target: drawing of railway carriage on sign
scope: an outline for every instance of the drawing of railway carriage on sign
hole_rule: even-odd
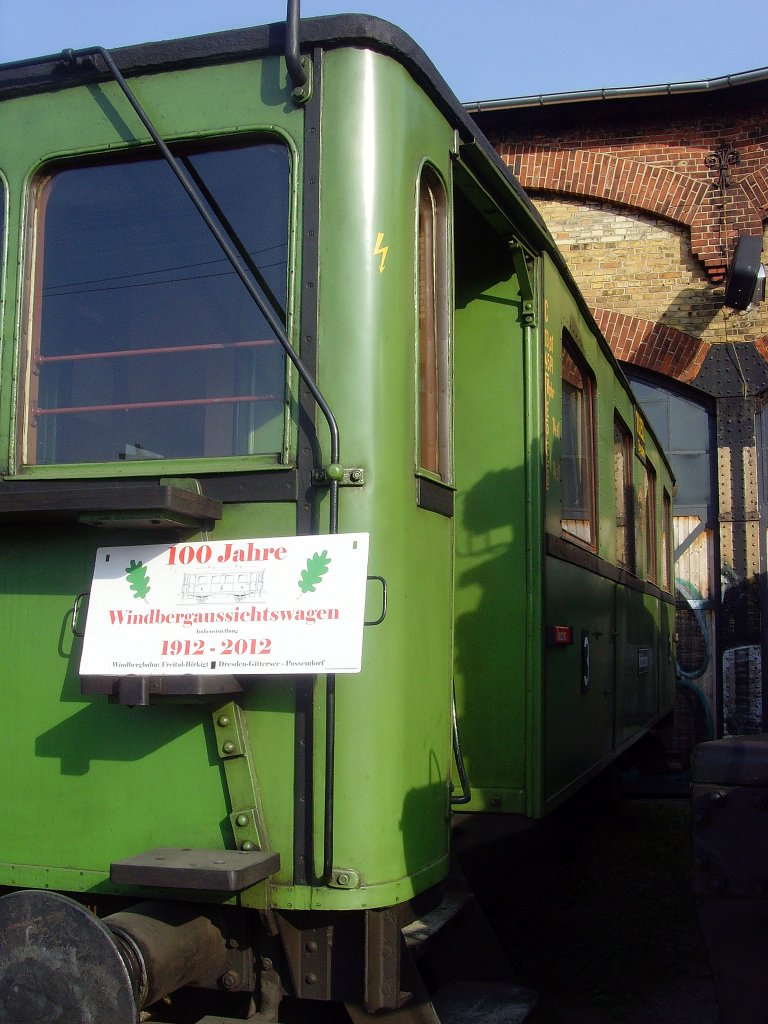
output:
[[[209,601],[217,603],[239,602],[245,600],[256,602],[264,600],[264,569],[255,571],[232,573],[216,572],[186,573],[183,578],[181,600],[187,602],[205,603]]]

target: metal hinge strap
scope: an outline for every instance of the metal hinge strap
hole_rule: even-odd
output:
[[[239,705],[231,701],[214,711],[212,715],[218,755],[222,761],[230,803],[230,819],[237,848],[245,851],[262,850],[268,847],[267,833],[262,810],[260,790],[249,738],[245,713]]]

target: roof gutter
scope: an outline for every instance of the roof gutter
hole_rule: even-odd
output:
[[[463,103],[464,108],[471,114],[497,110],[622,99],[667,96],[697,93],[708,93],[758,82],[768,81],[768,67],[704,80],[644,86],[618,87],[523,96],[496,100],[481,100]]]

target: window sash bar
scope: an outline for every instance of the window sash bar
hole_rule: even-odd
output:
[[[230,349],[236,349],[278,345],[277,339],[256,339],[247,341],[181,345],[177,346],[149,347],[137,349],[125,349],[110,351],[78,353],[72,353],[44,356],[36,351],[34,359],[36,365],[97,359],[163,355],[193,352],[220,351]]]
[[[281,401],[280,395],[246,395],[244,396],[219,396],[210,398],[169,400],[134,403],[122,403],[71,407],[43,408],[38,406],[33,409],[33,416],[86,413],[95,412],[126,411],[156,408],[165,408],[216,405],[266,401]]]

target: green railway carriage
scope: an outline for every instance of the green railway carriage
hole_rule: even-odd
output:
[[[287,29],[277,26],[116,50],[78,52],[0,67],[3,340],[0,355],[0,612],[3,810],[0,832],[0,1018],[13,1024],[46,1019],[123,1024],[139,1020],[281,1020],[281,995],[346,1004],[355,1021],[386,1008],[395,1020],[439,1020],[401,936],[409,921],[440,903],[449,871],[451,814],[468,811],[541,817],[572,794],[672,709],[674,685],[670,470],[539,216],[419,49],[395,27],[362,15],[302,21],[290,4]],[[346,540],[369,548],[364,601],[350,599],[349,622],[324,600]],[[291,611],[277,584],[294,551],[310,552]],[[161,577],[153,558],[182,571],[175,612],[155,602]],[[123,586],[122,607],[102,605],[101,587]],[[360,671],[342,661],[362,635]]]

